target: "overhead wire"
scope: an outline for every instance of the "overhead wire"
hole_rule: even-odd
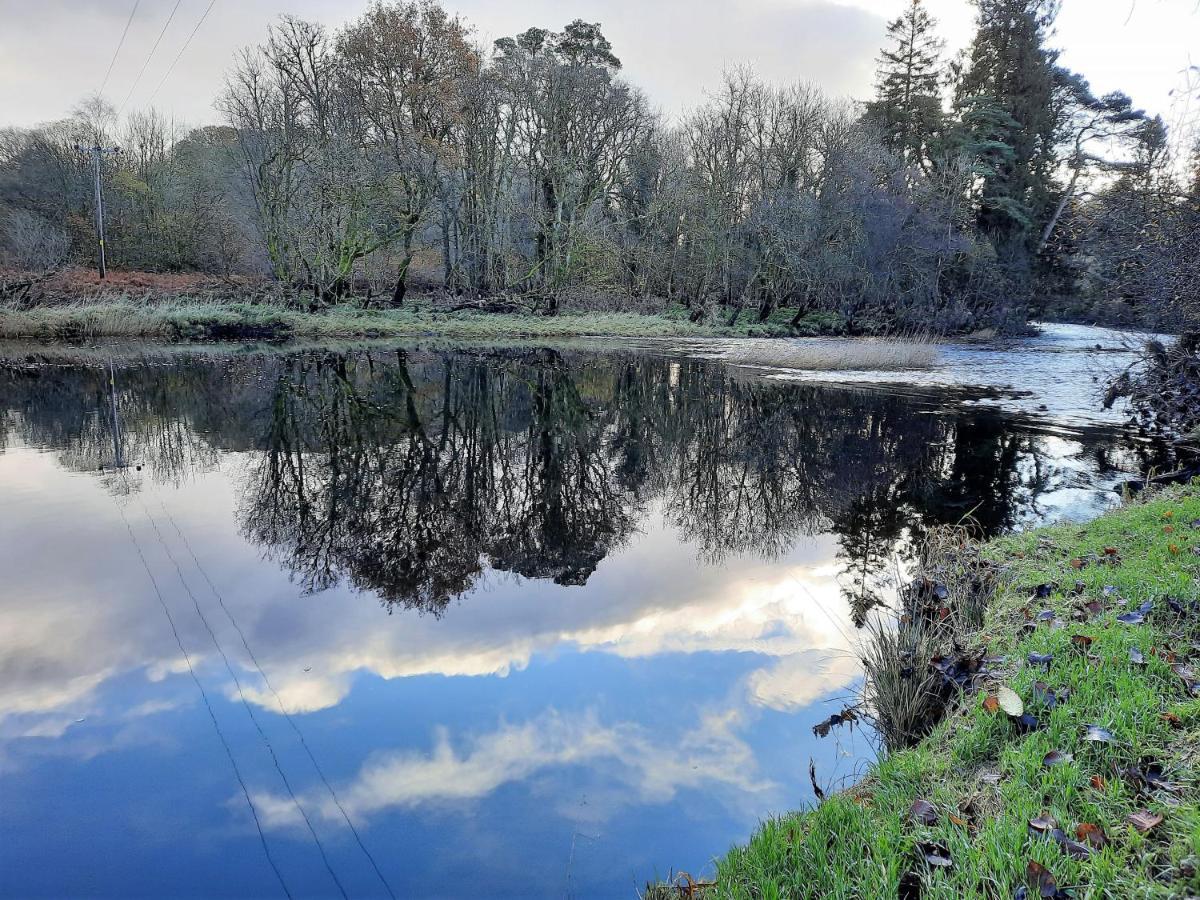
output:
[[[168,28],[173,20],[182,0],[176,0],[171,12],[159,33],[146,59],[138,73],[117,113],[118,118],[125,108],[145,73]]]
[[[169,66],[156,87],[147,100],[147,104],[151,104],[167,80],[178,62],[185,52],[198,31],[215,5],[216,0],[211,0],[207,6],[181,48]]]
[[[325,867],[344,899],[349,897],[333,868],[323,845],[307,812],[299,800],[285,772],[271,743],[245,695],[241,683],[227,655],[209,621],[200,607],[199,601],[185,577],[180,564],[164,538],[157,522],[145,504],[139,498],[144,512],[165,554],[176,570],[181,585],[193,604],[196,612],[235,685],[235,689],[242,704],[265,746],[276,770],[295,807],[300,814],[317,848]]]
[[[117,46],[111,59],[97,95],[102,96],[109,79],[112,73],[115,63],[124,44],[134,17],[140,4],[140,0],[135,0],[132,8],[123,30]]]
[[[291,900],[292,895],[272,855],[256,809],[249,793],[246,783],[227,739],[221,729],[210,700],[194,669],[191,658],[183,644],[178,628],[145,556],[141,546],[121,505],[114,495],[113,499],[143,567],[151,583],[158,601],[166,617],[178,648],[185,661],[187,669],[201,696],[213,726],[229,760],[255,824],[266,857],[285,895]]]
[[[246,652],[266,687],[273,696],[280,713],[292,728],[318,775],[357,843],[390,896],[395,900],[396,895],[361,836],[310,747],[294,717],[289,713],[280,695],[270,680],[252,649],[242,628],[227,605],[223,596],[200,561],[191,544],[164,502],[160,499],[159,504],[204,581],[240,638]]]

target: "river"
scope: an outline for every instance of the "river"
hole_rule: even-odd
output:
[[[839,709],[859,683],[855,633],[925,530],[970,515],[984,535],[1098,512],[1115,501],[1118,482],[1159,458],[1095,404],[1098,363],[1119,364],[1118,336],[1075,328],[999,345],[944,347],[938,368],[917,378],[855,372],[828,378],[729,367],[689,341],[630,347],[445,347],[4,349],[0,370],[0,896],[19,897],[632,896],[647,880],[684,870],[699,878],[764,816],[810,804],[809,760],[825,787],[851,782],[875,756],[871,734],[852,729],[818,740],[811,726]]]

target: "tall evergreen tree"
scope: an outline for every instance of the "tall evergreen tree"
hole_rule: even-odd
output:
[[[991,238],[1002,258],[1026,272],[1040,224],[1046,222],[1053,202],[1059,115],[1055,92],[1063,74],[1056,63],[1058,53],[1046,46],[1059,6],[1059,0],[975,0],[978,10],[978,28],[956,88],[955,106],[960,118],[960,147],[977,161],[980,178],[978,226]]]
[[[941,74],[941,54],[945,43],[935,35],[936,22],[920,0],[912,0],[904,13],[888,25],[889,47],[882,49],[879,59],[875,100],[866,104],[866,119],[878,128],[886,146],[903,157],[906,162],[926,168],[930,160],[930,146],[941,131],[944,121],[940,92]]]

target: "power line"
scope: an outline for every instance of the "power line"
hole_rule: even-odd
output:
[[[157,522],[143,501],[139,498],[143,510],[155,533],[168,559],[175,568],[181,585],[193,604],[197,614],[234,683],[239,699],[263,742],[278,774],[293,803],[300,814],[314,841],[326,869],[342,896],[348,900],[348,896],[340,880],[333,869],[325,850],[308,814],[300,803],[271,743],[248,701],[240,681],[227,655],[209,621],[202,610],[198,599],[185,577],[179,562],[165,540]]]
[[[209,4],[202,14],[183,45],[158,84],[148,99],[147,104],[152,102],[165,83],[182,56],[190,44],[195,35],[205,20],[215,4],[216,0],[210,0]]]
[[[189,673],[201,696],[213,726],[230,762],[250,812],[254,820],[266,858],[286,896],[290,899],[292,895],[271,853],[256,809],[252,801],[245,781],[227,739],[221,729],[208,696],[196,673],[190,656],[185,648],[174,619],[168,607],[157,582],[121,505],[114,495],[113,499],[145,572],[150,580],[155,594],[168,622],[178,648],[185,661]]]
[[[188,539],[164,503],[160,498],[159,505],[192,559],[194,564],[240,638],[243,646],[266,686],[274,697],[280,713],[293,729],[318,775],[360,848],[367,858],[391,898],[395,899],[396,895],[380,869],[374,857],[366,847],[358,831],[324,772],[295,720],[287,710],[280,695],[269,679],[265,671],[250,646],[243,630],[226,603],[224,598],[201,563]]]
[[[119,41],[111,60],[99,90],[98,94],[102,95],[113,70],[115,63],[122,48],[134,17],[140,4],[140,0],[135,0],[133,7],[130,13]]]
[[[118,117],[125,108],[145,73],[161,41],[181,4],[182,0],[176,0],[172,10],[151,49],[136,78],[131,86],[127,95],[117,113]]]

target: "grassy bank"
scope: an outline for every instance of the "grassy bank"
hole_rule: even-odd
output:
[[[891,754],[856,790],[829,797],[815,809],[765,823],[751,841],[718,863],[717,885],[707,896],[852,898],[1187,897],[1200,892],[1200,772],[1200,691],[1192,665],[1200,669],[1200,487],[1192,485],[1123,508],[1088,524],[1048,528],[994,542],[985,551],[1003,566],[1001,588],[987,611],[978,640],[1003,661],[993,663],[986,683],[914,749]],[[1023,724],[995,706],[1005,687],[1015,691],[1032,720]]]
[[[578,336],[642,337],[691,336],[769,336],[782,332],[777,323],[739,325],[733,329],[690,322],[682,309],[653,314],[626,312],[567,312],[554,316],[449,310],[417,300],[398,310],[365,309],[347,305],[312,314],[268,303],[206,302],[178,299],[158,301],[112,299],[43,306],[25,310],[0,308],[0,338],[48,341],[89,340],[104,338],[147,338],[172,341],[187,340],[390,337],[435,336],[468,339],[486,339],[506,337],[543,338]]]

